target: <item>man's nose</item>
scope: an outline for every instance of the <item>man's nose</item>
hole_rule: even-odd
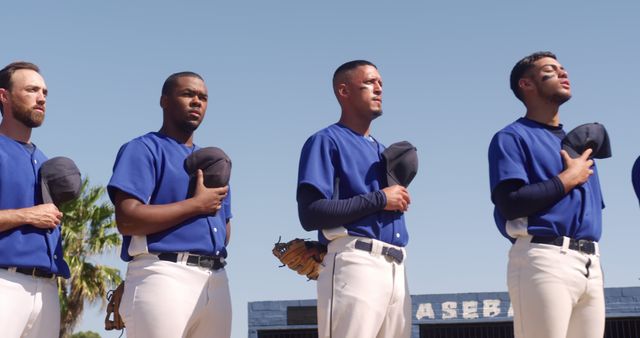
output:
[[[562,69],[560,69],[558,75],[559,77],[563,78],[567,78],[568,76],[568,72],[566,70]]]
[[[46,103],[46,95],[41,91],[39,91],[38,93],[38,97],[37,95],[36,100],[38,104],[42,104]]]
[[[374,86],[374,92],[378,94],[381,94],[382,92],[382,85],[378,83],[375,83]]]

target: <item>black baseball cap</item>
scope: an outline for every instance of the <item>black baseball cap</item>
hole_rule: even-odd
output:
[[[402,142],[393,143],[382,152],[382,156],[386,167],[387,186],[398,184],[407,188],[417,173],[418,167],[417,149],[412,144],[407,141],[400,141]]]
[[[189,190],[189,196],[192,196],[195,188],[197,170],[201,169],[203,172],[204,185],[209,188],[223,187],[229,184],[232,163],[230,159],[222,149],[215,147],[206,147],[198,150],[187,156],[184,162],[184,168],[190,177]]]
[[[52,203],[59,207],[63,204],[77,198],[80,194],[82,184],[80,171],[72,160],[66,157],[54,157],[44,162],[39,170],[40,178],[40,184],[43,203]]]
[[[608,133],[603,125],[598,123],[588,123],[579,126],[570,131],[562,140],[562,148],[573,158],[580,157],[586,149],[591,148],[592,152],[590,158],[598,158],[602,159],[611,157],[612,155]]]

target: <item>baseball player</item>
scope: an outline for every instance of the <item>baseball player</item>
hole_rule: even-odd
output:
[[[62,214],[53,203],[43,204],[39,189],[38,174],[41,164],[48,159],[31,140],[32,129],[40,126],[44,121],[48,89],[37,65],[27,62],[14,62],[0,70],[0,110],[2,117],[0,124],[0,325],[3,337],[59,337],[60,311],[58,295],[57,276],[69,278],[70,274],[68,266],[64,260],[59,226]]]
[[[571,98],[571,89],[567,72],[551,52],[538,52],[521,59],[511,71],[511,88],[516,96],[526,106],[526,114],[496,133],[490,144],[488,153],[490,174],[491,199],[495,205],[494,219],[501,233],[513,243],[509,253],[508,270],[508,288],[514,312],[515,338],[600,338],[604,335],[605,312],[602,270],[600,264],[598,241],[601,235],[602,225],[601,211],[604,206],[596,166],[590,157],[592,150],[588,149],[574,159],[560,146],[565,133],[559,117],[559,106]]]
[[[637,160],[636,160],[632,169],[632,182],[636,195],[640,202],[640,158],[639,156]]]
[[[370,134],[370,126],[373,120],[382,115],[382,80],[376,66],[369,61],[358,60],[344,63],[334,72],[333,89],[342,110],[340,120],[312,135],[303,146],[300,159],[297,194],[300,220],[304,229],[308,231],[317,230],[320,242],[329,245],[317,283],[318,301],[318,325],[319,337],[379,337],[397,338],[409,337],[411,329],[410,300],[405,271],[406,247],[408,235],[403,215],[411,202],[407,189],[399,185],[386,186],[386,176],[381,154],[385,147]]]
[[[229,187],[208,188],[203,185],[203,171],[197,170],[197,183],[192,197],[188,197],[189,177],[184,167],[185,158],[199,148],[193,141],[193,134],[205,117],[208,99],[207,88],[201,76],[192,72],[181,72],[169,76],[163,86],[160,102],[163,112],[163,124],[158,132],[151,132],[132,140],[121,147],[116,159],[108,189],[110,197],[115,206],[117,226],[124,237],[121,258],[129,263],[120,310],[129,338],[144,337],[202,337],[229,338],[231,329],[231,306],[227,275],[224,268],[229,238],[231,213]]]

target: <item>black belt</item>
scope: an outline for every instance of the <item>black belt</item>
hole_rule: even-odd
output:
[[[51,278],[56,276],[55,274],[49,271],[43,270],[39,268],[31,268],[16,267],[15,272],[35,277],[46,278]],[[9,269],[11,268],[6,267],[2,267],[2,269],[10,270]]]
[[[569,249],[581,252],[592,255],[596,253],[596,242],[582,239],[578,240],[570,238]],[[532,243],[547,244],[558,246],[563,246],[564,237],[551,237],[537,236],[533,236],[531,240]]]
[[[193,266],[197,266],[209,269],[214,271],[218,270],[222,268],[227,264],[223,258],[210,256],[197,255],[189,254],[187,258],[186,265]],[[160,253],[157,257],[161,260],[173,262],[178,262],[178,258],[179,254],[175,253]]]
[[[398,264],[402,263],[404,256],[402,250],[397,249],[392,247],[383,246],[381,254],[391,258],[397,262]],[[373,244],[365,241],[357,240],[355,244],[355,248],[363,251],[372,252]]]

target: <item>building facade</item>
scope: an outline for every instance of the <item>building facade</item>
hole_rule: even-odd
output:
[[[513,331],[511,303],[507,292],[494,292],[492,293],[473,293],[416,295],[412,295],[412,338],[513,338]],[[252,302],[248,304],[249,338],[316,338],[316,300],[291,300],[289,301],[270,301]],[[640,287],[627,287],[623,288],[605,288],[607,316],[605,338],[640,338]]]

